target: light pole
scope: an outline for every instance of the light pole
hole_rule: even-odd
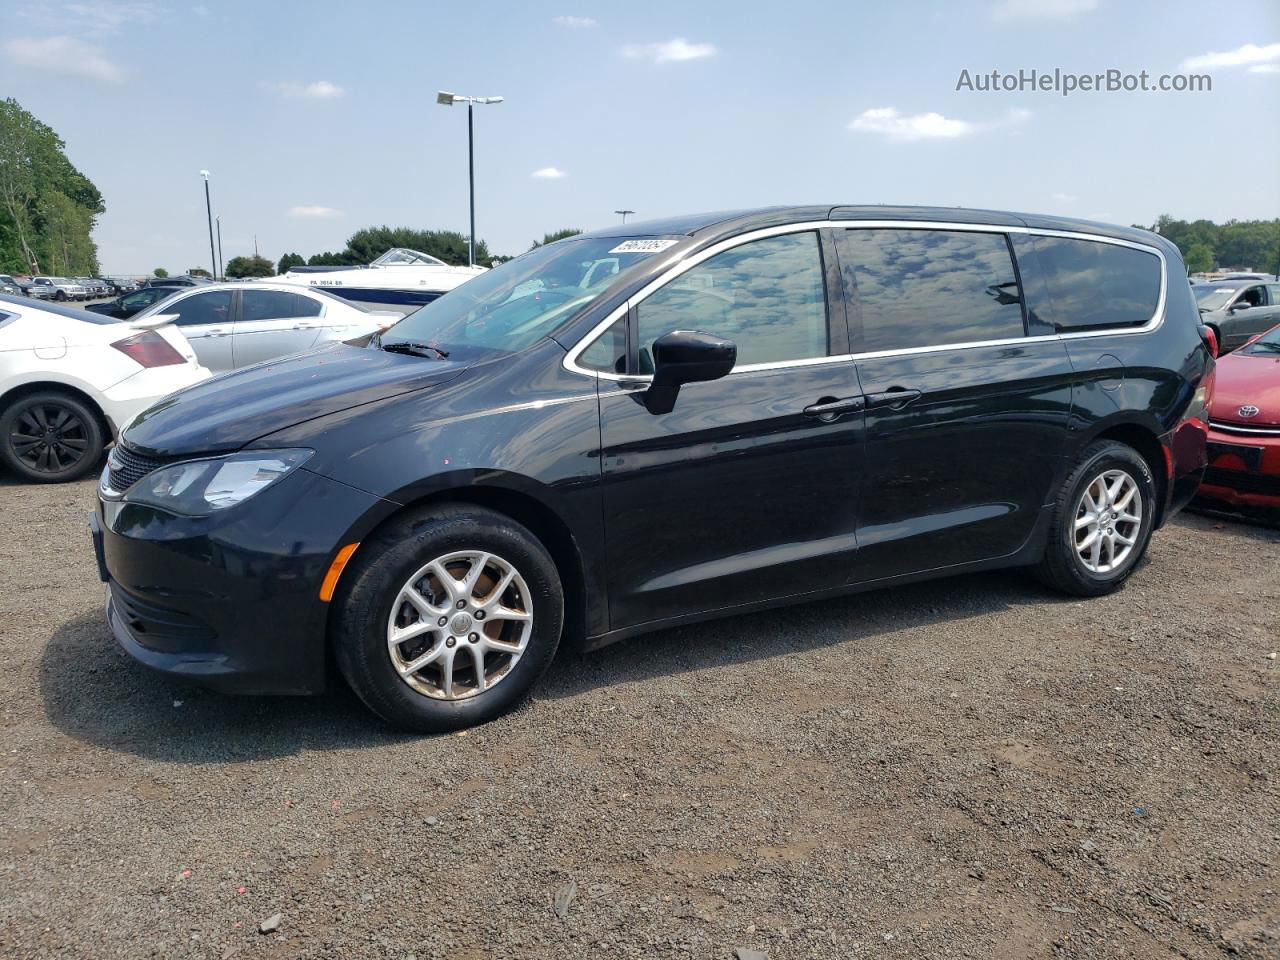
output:
[[[211,258],[211,268],[214,272],[216,278],[217,264],[217,259],[214,246],[214,240],[213,221],[211,211],[210,191],[209,184],[210,172],[207,170],[201,170],[200,172],[204,180],[210,244]]]
[[[215,218],[216,222],[217,236],[217,259],[218,271],[214,279],[220,277],[225,281],[225,275],[223,271],[223,262],[221,240],[220,216]]]
[[[500,96],[482,97],[472,97],[441,91],[437,95],[437,104],[451,106],[456,103],[466,103],[468,110],[468,150],[470,217],[470,234],[468,240],[469,265],[475,267],[475,193],[474,170],[473,113],[473,104],[495,104],[503,102],[504,98]]]
[[[633,214],[636,212],[633,210],[621,209],[623,210],[615,210],[614,212],[621,215],[622,219],[622,223],[625,224],[627,215]]]

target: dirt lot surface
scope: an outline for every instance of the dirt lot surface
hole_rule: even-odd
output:
[[[7,957],[426,958],[767,957],[1280,957],[1280,660],[1280,530],[1187,513],[1155,537],[1149,562],[1118,595],[1083,603],[1048,594],[1017,572],[966,577],[665,632],[583,657],[562,655],[534,701],[507,718],[468,733],[428,739],[390,734],[344,691],[313,699],[241,699],[215,695],[149,674],[117,650],[107,630],[85,522],[93,484],[33,488],[0,481],[0,810],[0,955]]]

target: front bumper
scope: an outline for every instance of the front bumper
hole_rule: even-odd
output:
[[[1239,506],[1280,508],[1280,434],[1247,434],[1210,427],[1208,449],[1209,467],[1200,490],[1201,496]]]
[[[224,692],[266,694],[318,693],[325,685],[325,646],[328,606],[318,596],[325,573],[339,548],[358,539],[394,506],[374,496],[299,468],[280,482],[220,516],[186,519],[134,504],[101,500],[91,521],[101,574],[107,585],[107,618],[117,640],[130,655],[152,669],[191,679]]]

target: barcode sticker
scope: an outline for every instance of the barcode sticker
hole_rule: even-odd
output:
[[[612,254],[625,253],[654,253],[662,251],[676,244],[678,241],[674,239],[633,239],[625,241],[607,252]]]

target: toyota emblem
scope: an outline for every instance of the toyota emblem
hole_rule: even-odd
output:
[[[1250,418],[1258,415],[1260,411],[1258,407],[1253,405],[1241,405],[1237,411],[1238,415],[1244,418]]]

